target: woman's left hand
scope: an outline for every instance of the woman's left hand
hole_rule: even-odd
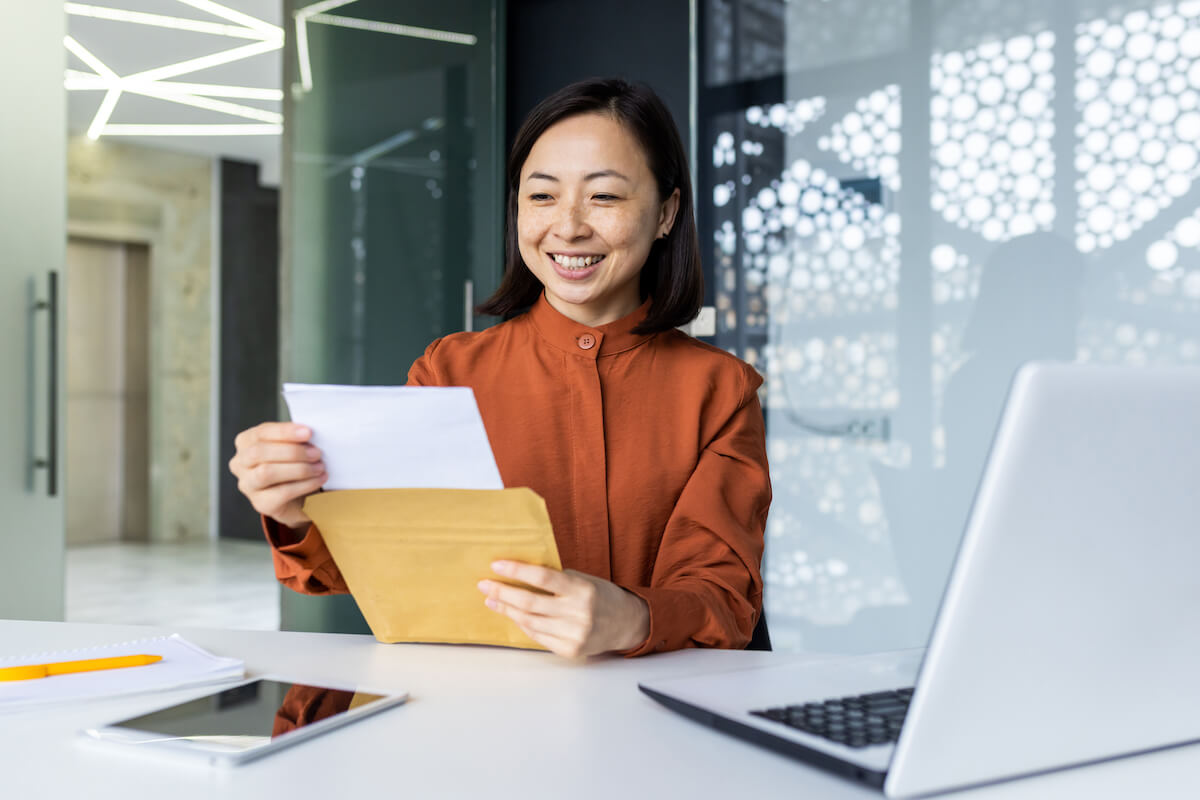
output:
[[[511,618],[531,639],[557,654],[570,658],[578,658],[606,652],[630,649],[642,643],[649,634],[649,610],[644,600],[611,582],[572,570],[560,571],[520,562],[498,561],[491,565],[495,574],[541,589],[549,594],[542,594],[494,580],[479,581],[478,589],[485,594],[488,607]]]

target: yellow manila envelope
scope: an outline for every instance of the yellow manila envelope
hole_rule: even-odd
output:
[[[308,496],[302,510],[314,521],[375,637],[382,642],[474,643],[544,650],[507,617],[486,607],[477,583],[482,579],[501,580],[489,567],[499,558],[562,569],[544,499],[527,487],[495,490],[441,489],[368,489],[325,491]]]

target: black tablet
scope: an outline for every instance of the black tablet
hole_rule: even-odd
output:
[[[233,765],[243,763],[405,702],[408,694],[303,684],[273,679],[260,678],[232,686],[202,697],[100,727],[80,731],[81,735],[91,740],[149,753],[199,758],[216,765]]]

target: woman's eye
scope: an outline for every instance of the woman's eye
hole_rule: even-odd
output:
[[[533,201],[541,201],[549,199],[551,197],[547,194],[543,193],[536,193],[530,195],[529,199]]]
[[[615,195],[607,194],[595,194],[595,199],[602,201],[612,201],[618,199]]]

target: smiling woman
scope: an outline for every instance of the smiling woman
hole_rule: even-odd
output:
[[[480,580],[481,602],[514,620],[535,642],[570,658],[613,651],[631,656],[690,646],[745,648],[761,614],[763,532],[771,494],[756,371],[732,356],[675,330],[697,314],[703,291],[686,158],[668,110],[650,89],[616,80],[592,80],[570,85],[539,104],[522,125],[509,158],[506,272],[501,287],[478,311],[504,317],[506,321],[483,332],[451,334],[432,343],[408,372],[409,385],[472,386],[505,486],[529,486],[546,500],[564,571],[511,562],[493,564],[496,574],[542,590],[537,593],[496,580]],[[298,591],[320,595],[348,589],[317,530],[300,509],[303,499],[326,481],[319,451],[307,443],[310,431],[288,423],[265,423],[240,434],[230,468],[263,520],[280,581]]]

